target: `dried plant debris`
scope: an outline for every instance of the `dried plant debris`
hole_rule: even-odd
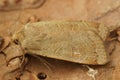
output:
[[[87,75],[93,78],[93,80],[96,80],[95,76],[98,72],[98,71],[86,65],[85,65],[88,69]]]
[[[103,25],[98,23],[89,22],[83,21],[42,21],[40,22],[27,24],[26,26],[19,31],[13,36],[13,40],[17,40],[21,45],[21,46],[25,52],[34,55],[38,55],[62,60],[69,61],[77,63],[89,64],[94,65],[102,65],[108,62],[109,60],[109,56],[105,49],[105,41],[106,39],[109,34],[109,29]]]
[[[36,8],[42,6],[44,4],[45,0],[0,0],[0,10],[5,11],[16,10],[23,9],[32,8]]]

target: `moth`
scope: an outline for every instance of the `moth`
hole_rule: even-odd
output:
[[[83,64],[96,65],[103,65],[109,62],[109,53],[106,52],[105,43],[108,36],[111,30],[103,24],[85,21],[39,21],[41,22],[29,23],[24,26],[26,27],[24,27],[14,34],[12,39],[20,44],[25,53],[33,55],[43,56],[45,57],[57,59],[71,62]]]

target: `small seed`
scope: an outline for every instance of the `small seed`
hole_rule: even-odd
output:
[[[41,80],[43,80],[47,78],[47,75],[46,74],[41,72],[42,73],[38,73],[37,77]]]

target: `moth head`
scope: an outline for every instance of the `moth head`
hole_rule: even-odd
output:
[[[17,44],[20,44],[21,41],[23,41],[24,37],[23,33],[22,35],[23,31],[21,30],[17,32],[12,36],[12,41]]]

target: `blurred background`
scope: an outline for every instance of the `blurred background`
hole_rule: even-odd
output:
[[[34,22],[50,20],[83,20],[97,22],[102,23],[106,25],[111,27],[111,28],[115,26],[120,26],[120,0],[0,0],[0,35],[3,36],[7,36],[11,37],[14,33],[26,24],[30,22]],[[93,78],[92,77],[87,75],[88,69],[81,64],[77,64],[68,62],[51,59],[43,58],[52,65],[52,70],[47,69],[39,60],[34,57],[29,56],[28,63],[26,68],[33,73],[24,72],[20,80],[39,80],[34,77],[35,76],[39,74],[37,73],[44,72],[47,76],[48,77],[44,80],[93,80]],[[111,55],[111,60],[109,64],[102,66],[90,66],[99,72],[94,76],[96,77],[95,80],[120,80],[120,52],[120,43],[118,42],[113,42],[114,45],[115,43],[115,49]],[[1,71],[0,69],[0,76],[3,76],[3,73],[7,70],[4,66]],[[0,61],[3,61],[4,59],[2,55],[0,55]],[[17,79],[13,78],[15,79],[13,80],[19,80]],[[11,72],[12,76],[14,75]],[[18,73],[13,73],[16,74]]]

